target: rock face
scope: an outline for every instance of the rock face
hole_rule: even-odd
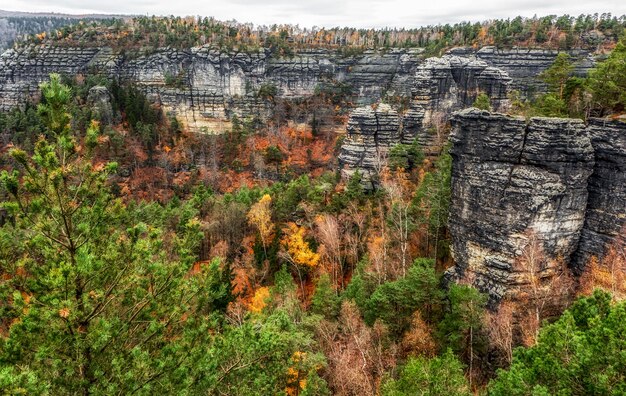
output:
[[[561,259],[580,270],[591,255],[602,256],[606,245],[614,240],[626,218],[626,124],[617,122],[604,123],[594,119],[587,127],[581,120],[546,118],[533,118],[528,122],[522,118],[490,113],[474,109],[468,109],[457,113],[452,120],[452,198],[449,223],[455,266],[447,274],[450,279],[468,279],[481,290],[487,292],[493,304],[505,296],[517,293],[519,285],[514,264],[528,244],[530,235],[536,236],[549,260]]]
[[[472,105],[480,92],[485,93],[490,97],[492,107],[498,111],[506,110],[510,104],[507,96],[511,79],[506,72],[490,66],[483,61],[455,56],[447,55],[440,58],[430,58],[417,69],[412,90],[412,99],[410,108],[405,117],[403,139],[404,143],[410,143],[413,139],[417,139],[422,147],[428,150],[439,146],[444,136],[438,135],[436,131],[448,118],[452,112]]]
[[[494,108],[502,111],[508,107],[507,93],[510,79],[505,72],[489,66],[483,61],[464,58],[456,56],[447,55],[441,58],[430,58],[417,68],[411,92],[412,97],[408,111],[401,115],[383,103],[375,110],[368,106],[355,109],[351,114],[348,122],[347,135],[342,145],[339,160],[345,177],[350,177],[357,169],[363,174],[366,186],[370,187],[372,177],[380,168],[390,147],[399,143],[409,144],[416,139],[423,150],[430,154],[436,154],[445,140],[444,125],[452,111],[471,106],[479,92],[488,93]]]
[[[505,71],[512,78],[511,89],[518,90],[525,95],[545,91],[546,85],[536,77],[552,65],[560,51],[543,49],[521,48],[499,49],[495,47],[489,46],[476,50],[469,48],[456,48],[449,51],[450,54],[468,57],[474,57],[485,62],[489,65]],[[595,60],[592,54],[585,50],[576,49],[567,51],[574,63],[574,75],[585,76],[591,68],[595,67]]]
[[[95,110],[97,119],[104,124],[111,124],[114,120],[114,114],[111,101],[111,95],[107,88],[103,86],[93,86],[88,93],[87,100],[93,110]]]
[[[350,89],[356,102],[363,105],[374,103],[386,94],[409,96],[412,76],[421,60],[418,50],[393,49],[386,52],[367,51],[358,56],[346,57],[329,50],[305,50],[289,58],[276,58],[267,50],[249,53],[225,53],[206,46],[185,50],[163,49],[156,53],[131,59],[108,48],[63,48],[42,45],[7,51],[0,56],[0,110],[17,106],[29,96],[37,92],[39,83],[47,79],[52,72],[70,75],[93,72],[103,73],[110,77],[134,83],[163,105],[166,111],[173,111],[192,131],[218,133],[229,127],[228,121],[233,114],[243,117],[267,115],[271,110],[269,103],[258,95],[262,86],[275,86],[280,97],[293,98],[308,96],[326,84],[341,83]]]
[[[350,178],[357,170],[362,173],[362,178],[364,185],[367,189],[375,189],[374,180],[384,162],[384,156],[389,147],[401,141],[400,130],[400,115],[387,104],[380,104],[374,109],[370,106],[358,108],[351,113],[347,127],[347,135],[342,144],[339,162],[346,165],[343,171],[343,177]]]
[[[440,60],[432,58],[417,72],[423,62],[418,49],[392,49],[385,52],[367,51],[360,55],[345,57],[334,51],[319,49],[304,50],[289,58],[275,58],[267,49],[249,53],[237,52],[225,53],[207,46],[178,50],[164,48],[151,55],[130,58],[109,48],[74,48],[34,45],[16,50],[9,50],[0,55],[0,110],[16,106],[38,91],[38,85],[53,72],[71,75],[81,73],[96,72],[135,83],[163,105],[166,111],[171,111],[193,131],[218,133],[230,127],[229,120],[231,116],[269,115],[271,106],[257,94],[263,85],[275,85],[280,97],[295,98],[311,95],[326,84],[337,82],[349,87],[357,104],[363,105],[375,103],[385,96],[415,97],[414,104],[406,115],[406,139],[418,138],[428,141],[431,136],[420,135],[421,125],[432,116],[431,112],[454,110],[450,97],[455,96],[464,104],[472,104],[477,89],[489,93],[495,109],[500,110],[499,101],[507,99],[501,85],[489,85],[504,73],[513,79],[509,85],[524,92],[542,89],[542,83],[537,80],[537,75],[551,65],[558,51],[513,48],[507,50],[485,47],[479,50],[456,48]],[[586,50],[569,51],[577,61],[576,73],[583,74],[593,65],[594,59]]]
[[[578,250],[572,263],[574,269],[578,272],[582,271],[590,258],[594,256],[601,259],[610,245],[618,242],[622,247],[626,247],[626,240],[623,236],[626,223],[626,123],[618,121],[611,122],[598,119],[590,119],[588,131],[595,153],[595,163],[594,170],[588,181],[589,196],[586,211],[586,218]]]

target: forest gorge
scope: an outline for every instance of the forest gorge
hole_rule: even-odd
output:
[[[0,17],[0,38],[7,49],[0,57],[0,393],[14,395],[208,394],[213,395],[622,395],[626,387],[626,17],[599,14],[509,19],[409,29],[305,29],[290,25],[256,26],[201,17],[122,17],[48,20],[22,16]]]

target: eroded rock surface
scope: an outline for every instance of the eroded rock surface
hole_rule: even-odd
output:
[[[552,65],[560,51],[534,48],[523,48],[517,47],[506,49],[501,49],[491,46],[487,46],[477,50],[470,48],[455,48],[449,51],[450,54],[479,59],[496,68],[506,71],[512,79],[511,89],[517,90],[526,95],[544,91],[547,86],[537,77],[544,71]],[[588,50],[574,49],[566,51],[574,64],[574,74],[578,76],[585,76],[591,68],[595,67],[595,58]]]
[[[437,154],[446,138],[444,126],[449,116],[452,112],[472,105],[479,93],[483,92],[488,94],[495,109],[504,110],[508,107],[508,87],[510,79],[504,71],[488,66],[486,62],[455,56],[447,55],[441,58],[430,58],[417,68],[412,85],[410,108],[401,116],[387,105],[382,104],[375,110],[368,106],[355,109],[351,114],[348,122],[347,135],[342,145],[339,160],[345,177],[349,177],[357,170],[361,171],[367,187],[373,187],[370,182],[380,169],[390,147],[399,143],[410,144],[416,139],[423,150],[428,154]]]
[[[135,84],[164,106],[164,110],[173,112],[191,131],[213,133],[219,133],[230,128],[229,119],[235,114],[241,117],[269,115],[272,105],[258,94],[263,86],[274,86],[279,97],[288,98],[306,97],[328,84],[341,83],[351,92],[356,103],[363,105],[374,103],[386,95],[409,96],[413,76],[418,65],[422,62],[417,49],[393,49],[385,52],[367,51],[360,55],[346,57],[335,51],[319,49],[304,50],[290,58],[277,58],[265,49],[253,53],[233,52],[227,53],[205,46],[181,50],[164,48],[153,54],[131,58],[109,48],[72,48],[35,45],[15,50],[8,50],[0,56],[0,110],[16,106],[38,91],[38,85],[49,78],[49,74],[53,72],[70,75],[95,72]]]
[[[363,182],[365,187],[369,189],[375,188],[374,182],[376,174],[380,171],[385,159],[385,152],[393,145],[401,141],[400,130],[400,115],[387,104],[380,104],[375,109],[370,106],[358,108],[351,113],[347,127],[347,135],[342,144],[339,162],[345,165],[343,171],[344,177],[349,178],[357,171],[361,172]]]
[[[449,223],[452,240],[452,250],[456,265],[448,275],[455,279],[466,278],[481,290],[488,293],[492,302],[497,302],[510,290],[514,289],[517,281],[513,269],[514,264],[527,244],[530,232],[537,237],[549,259],[562,259],[568,262],[577,249],[585,218],[588,194],[587,182],[594,169],[594,152],[587,128],[581,120],[545,118],[533,118],[528,122],[522,118],[489,113],[474,109],[467,109],[456,114],[453,120],[453,130],[450,136],[452,144],[452,198]]]
[[[626,122],[590,119],[588,130],[595,154],[595,163],[594,170],[588,181],[588,187],[589,195],[586,210],[586,218],[578,250],[572,263],[575,270],[580,273],[593,255],[601,261],[611,244],[620,244],[617,249],[625,247],[624,228],[626,224]]]
[[[93,86],[88,93],[87,100],[95,114],[94,115],[97,120],[106,125],[113,123],[115,116],[112,105],[112,98],[108,89],[104,86]]]

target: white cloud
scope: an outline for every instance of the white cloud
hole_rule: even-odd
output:
[[[626,0],[596,0],[592,1],[574,0],[498,0],[442,0],[438,1],[402,0],[216,0],[130,0],[14,0],[9,4],[0,6],[11,10],[28,11],[79,13],[99,13],[165,15],[192,15],[213,16],[222,20],[235,20],[257,24],[290,23],[308,27],[312,26],[397,27],[416,27],[425,25],[513,17],[519,15],[525,16],[557,14],[577,15],[583,13],[599,13],[610,12],[616,15],[626,14]]]

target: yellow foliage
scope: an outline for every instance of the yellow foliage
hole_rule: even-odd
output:
[[[285,236],[282,241],[283,245],[289,254],[292,260],[295,264],[307,267],[314,267],[318,265],[320,259],[320,255],[312,251],[308,243],[304,239],[306,231],[304,227],[300,227],[294,223],[288,223],[288,228]]]
[[[256,290],[254,295],[248,307],[249,310],[254,313],[259,313],[263,310],[266,305],[266,302],[270,295],[269,287],[261,287]]]
[[[306,357],[306,353],[304,352],[296,351],[292,356],[293,366],[289,367],[287,371],[287,386],[284,391],[290,396],[294,396],[300,394],[300,391],[305,390],[307,382],[306,377],[306,373],[303,373],[300,367],[301,367]]]
[[[273,232],[273,228],[274,226],[271,220],[271,211],[270,207],[272,200],[270,194],[265,194],[259,201],[252,206],[247,216],[249,224],[257,228],[264,247],[265,247]]]

